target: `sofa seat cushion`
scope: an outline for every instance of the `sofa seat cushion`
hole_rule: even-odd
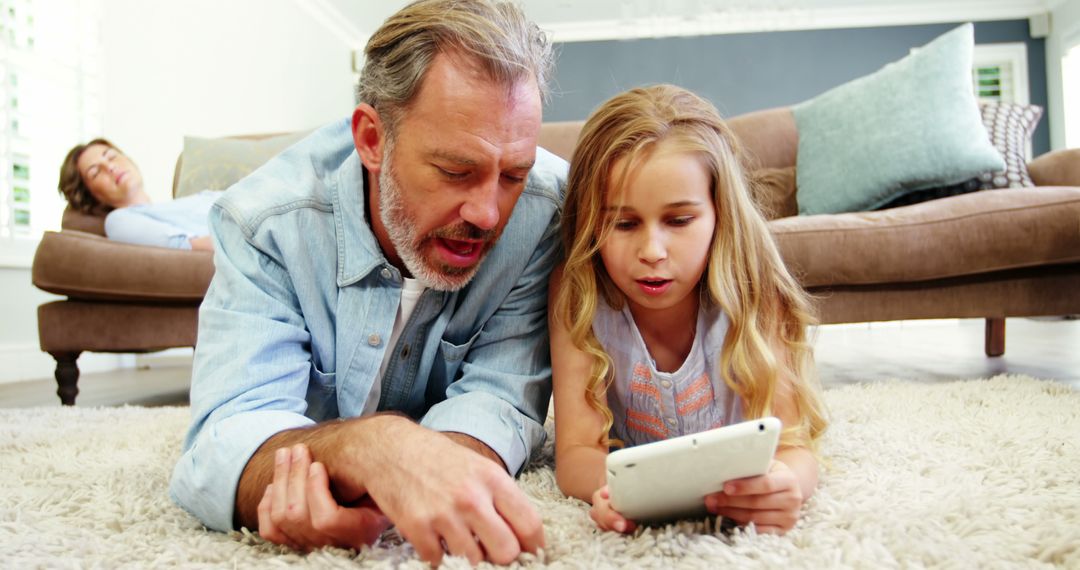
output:
[[[781,253],[789,268],[804,287],[818,287],[913,282],[980,274],[1010,269],[1080,262],[1080,187],[1038,187],[1034,188],[982,191],[884,211],[792,217],[768,222]]]
[[[45,232],[36,252],[32,272],[32,279],[35,286],[46,291],[79,299],[142,302],[157,302],[198,305],[205,294],[214,271],[212,253],[205,251],[191,251],[126,244],[108,240],[100,236],[73,230],[66,230],[59,232]]]

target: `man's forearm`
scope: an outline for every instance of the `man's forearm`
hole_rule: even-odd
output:
[[[263,443],[247,463],[237,487],[234,514],[234,525],[241,526],[254,530],[258,528],[258,518],[257,509],[267,486],[273,482],[276,451],[302,442],[310,449],[313,460],[321,462],[326,466],[336,498],[344,504],[360,498],[367,493],[362,479],[352,463],[364,454],[355,451],[364,447],[364,433],[378,428],[379,423],[398,421],[413,423],[406,417],[391,413],[359,418],[326,422],[305,428],[288,430],[276,434]],[[339,476],[345,469],[350,472],[349,477]]]
[[[448,437],[456,443],[472,450],[493,461],[506,472],[506,466],[501,457],[483,442],[473,437],[463,433],[455,432],[442,432]]]

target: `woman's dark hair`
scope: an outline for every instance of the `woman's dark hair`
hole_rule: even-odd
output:
[[[100,144],[120,152],[116,146],[104,138],[96,138],[85,144],[77,145],[70,150],[63,162],[61,168],[58,189],[73,209],[80,212],[91,214],[98,212],[103,208],[109,209],[95,198],[83,179],[78,167],[78,161],[82,153],[89,147],[96,144]]]

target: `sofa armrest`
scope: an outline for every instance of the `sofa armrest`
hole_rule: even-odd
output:
[[[112,241],[100,236],[73,230],[66,230],[59,232],[45,232],[35,254],[32,270],[32,282],[39,289],[77,299],[192,304],[200,304],[214,272],[212,253],[207,251],[192,251],[135,245]]]
[[[1049,152],[1039,156],[1028,163],[1028,169],[1032,179],[1036,186],[1080,186],[1080,147]]]

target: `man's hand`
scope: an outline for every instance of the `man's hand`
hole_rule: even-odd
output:
[[[601,530],[613,530],[622,533],[631,533],[636,527],[635,522],[622,516],[611,507],[609,487],[606,485],[594,492],[592,499],[592,506],[590,510],[590,516]]]
[[[803,502],[803,494],[798,477],[786,463],[774,459],[768,473],[764,475],[726,482],[723,491],[707,496],[705,500],[707,511],[731,519],[743,526],[753,522],[758,532],[765,533],[784,534],[796,525]]]
[[[368,451],[360,460],[367,490],[405,538],[410,541],[422,559],[432,564],[439,564],[445,552],[467,558],[474,565],[485,559],[498,564],[509,564],[523,551],[533,552],[544,546],[542,521],[532,504],[503,468],[475,451],[457,443],[445,434],[432,431],[400,418],[390,417],[383,421],[371,424],[374,429],[366,433],[364,438]]]
[[[359,549],[374,542],[390,525],[389,521],[376,506],[370,503],[349,507],[340,506],[331,494],[329,477],[323,464],[313,461],[306,445],[298,444],[276,450],[273,483],[268,486],[258,506],[259,535],[270,542],[287,545],[296,550],[305,551],[325,546]]]

